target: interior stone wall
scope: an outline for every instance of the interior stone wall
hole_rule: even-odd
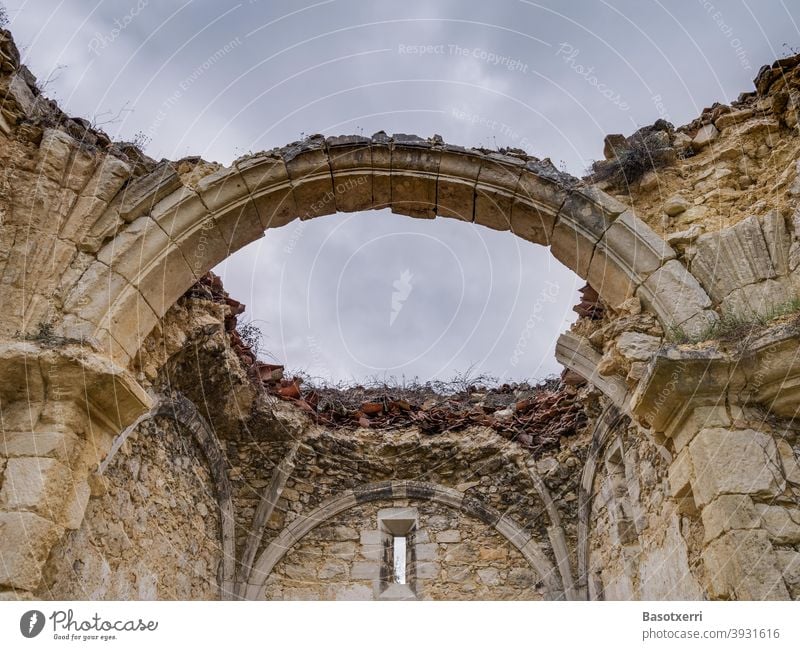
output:
[[[543,595],[537,588],[538,577],[517,549],[495,531],[467,515],[440,505],[418,501],[378,501],[351,509],[314,530],[295,546],[275,568],[267,583],[266,599],[271,600],[372,600],[377,598],[382,549],[377,525],[379,509],[389,507],[415,508],[420,516],[414,536],[414,553],[417,561],[408,565],[409,581],[414,580],[417,600],[541,600]]]

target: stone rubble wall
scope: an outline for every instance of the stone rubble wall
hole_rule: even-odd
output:
[[[216,599],[220,596],[218,578],[222,555],[219,530],[219,512],[207,463],[194,440],[169,418],[158,418],[140,426],[119,451],[103,475],[92,479],[92,494],[81,527],[66,534],[45,565],[43,583],[35,597],[50,600],[191,600]]]

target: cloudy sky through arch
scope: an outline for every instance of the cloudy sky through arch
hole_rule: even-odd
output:
[[[244,154],[286,144],[308,134],[396,132],[443,136],[446,141],[469,146],[520,147],[579,176],[601,153],[605,133],[627,133],[662,116],[677,125],[688,122],[714,101],[729,101],[750,88],[759,67],[800,46],[797,7],[789,2],[592,0],[572,2],[512,0],[480,2],[414,0],[362,2],[356,0],[215,2],[210,0],[21,0],[7,3],[11,29],[30,68],[47,87],[68,113],[103,122],[110,135],[126,140],[141,132],[150,139],[146,153],[157,159],[196,155],[225,164]],[[233,256],[218,268],[230,293],[248,304],[248,314],[266,333],[265,347],[289,366],[336,379],[388,375],[427,378],[450,376],[469,367],[508,379],[540,377],[559,370],[552,354],[556,336],[575,318],[571,310],[582,282],[544,250],[502,233],[444,218],[429,222],[378,212],[327,217],[287,225]]]

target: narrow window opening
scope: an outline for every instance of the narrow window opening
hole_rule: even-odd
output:
[[[394,582],[398,584],[406,584],[406,536],[393,536],[393,554]]]

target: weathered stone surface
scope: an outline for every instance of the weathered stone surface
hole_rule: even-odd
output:
[[[755,509],[761,519],[764,528],[772,540],[781,544],[795,544],[800,543],[800,508],[778,505],[756,504]]]
[[[729,294],[734,290],[775,276],[775,271],[759,221],[756,217],[750,217],[731,227],[718,232],[701,235],[696,242],[697,252],[692,262],[692,272],[715,300],[720,300]]]
[[[709,581],[709,596],[715,598],[745,600],[780,600],[790,598],[782,577],[776,565],[776,556],[764,530],[734,530],[724,534],[712,542],[702,553]]]
[[[30,591],[34,591],[39,585],[42,575],[42,567],[53,545],[60,535],[60,529],[50,521],[31,512],[0,512],[0,555],[3,559],[0,563],[0,586]]]
[[[669,326],[681,327],[691,336],[704,330],[713,319],[713,315],[704,315],[711,305],[711,301],[696,279],[677,260],[671,260],[651,274],[637,290],[636,294],[644,304],[659,313]]]
[[[764,433],[750,429],[740,430],[726,430],[719,427],[701,430],[689,445],[693,468],[692,488],[696,502],[703,507],[722,494],[748,494],[759,497],[768,498],[779,494],[783,489],[783,483],[776,471],[777,454],[774,441]]]
[[[711,123],[700,128],[692,140],[691,145],[694,150],[697,151],[701,150],[716,140],[719,135],[718,129]]]
[[[64,492],[70,489],[70,474],[69,469],[54,458],[19,457],[9,459],[4,472],[2,490],[0,490],[0,507],[10,510],[30,510],[54,520],[60,517],[63,506]]]
[[[704,529],[704,540],[706,544],[729,530],[758,528],[760,524],[760,518],[749,495],[721,495],[704,508],[702,512],[702,518]]]
[[[661,339],[657,337],[635,332],[624,332],[616,339],[616,344],[619,351],[622,356],[629,360],[644,361],[649,361],[661,345]]]
[[[669,216],[675,216],[684,212],[690,207],[690,203],[686,199],[679,195],[673,195],[664,202],[663,208],[665,213]]]

